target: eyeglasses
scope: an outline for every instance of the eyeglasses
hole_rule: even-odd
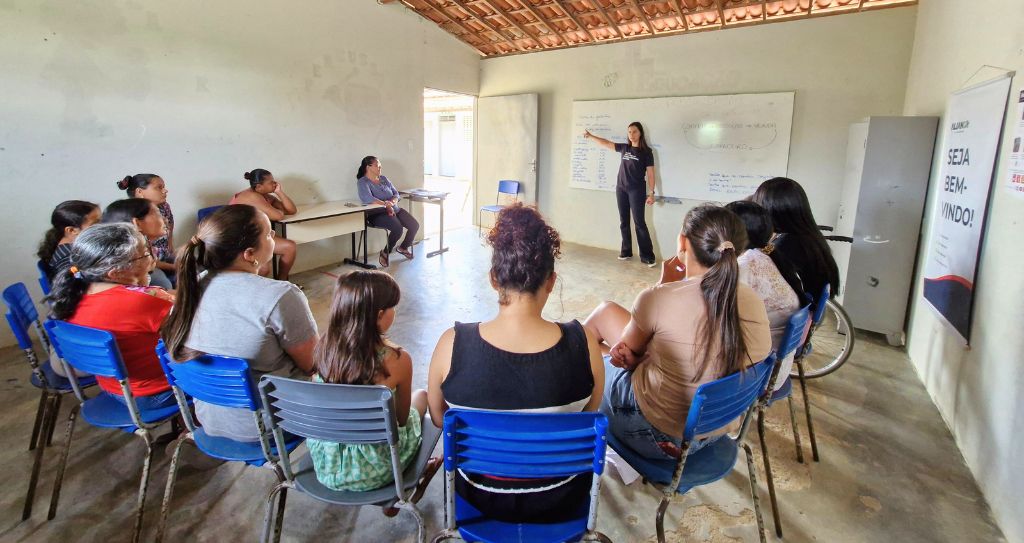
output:
[[[149,258],[153,258],[152,252],[147,250],[145,253],[139,256],[133,258],[128,262],[134,262],[141,259]]]

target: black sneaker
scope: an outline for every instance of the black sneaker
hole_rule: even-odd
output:
[[[651,268],[655,267],[657,265],[657,261],[654,259],[645,259],[641,258],[641,263]]]
[[[619,261],[626,260],[633,258],[631,254],[623,254],[619,253],[621,254],[617,257]]]

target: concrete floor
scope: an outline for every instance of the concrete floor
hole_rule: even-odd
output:
[[[1005,541],[936,408],[912,370],[903,351],[887,346],[881,338],[861,333],[853,359],[836,374],[812,383],[810,392],[822,461],[813,465],[796,464],[785,406],[778,406],[769,413],[769,442],[787,542],[950,542]],[[78,424],[57,518],[45,521],[58,446],[63,441],[63,417],[43,469],[32,519],[19,521],[32,457],[26,449],[39,394],[28,382],[29,372],[20,352],[11,348],[0,351],[0,378],[5,408],[0,413],[0,433],[5,436],[0,461],[9,468],[0,472],[0,541],[124,541],[131,528],[143,448],[135,437]],[[416,386],[425,386],[426,368],[437,337],[456,320],[471,322],[492,316],[497,298],[487,283],[488,251],[470,229],[448,235],[452,250],[444,256],[407,262],[396,254],[390,271],[403,287],[403,298],[391,337],[413,355]],[[220,541],[254,541],[259,537],[264,499],[274,480],[269,470],[226,464],[211,468],[183,467],[179,473],[169,531],[171,540]],[[545,314],[552,319],[584,318],[595,305],[608,298],[628,305],[639,290],[657,280],[657,272],[634,261],[618,262],[613,252],[569,244],[558,267],[560,279]],[[757,542],[745,463],[742,458],[734,472],[723,480],[677,498],[666,519],[669,541]],[[331,507],[294,493],[289,496],[283,541],[335,540],[356,542],[415,541],[415,525],[405,513],[389,520],[376,508]],[[660,493],[637,482],[627,487],[611,472],[604,479],[597,527],[616,542],[654,542],[654,516]],[[300,273],[293,278],[304,286],[319,324],[324,326],[335,274],[346,272],[343,266]],[[143,540],[153,539],[169,457],[160,449],[154,463]],[[435,478],[421,504],[430,535],[438,530],[442,519],[443,478]],[[763,472],[759,472],[762,501],[770,541],[774,539]]]

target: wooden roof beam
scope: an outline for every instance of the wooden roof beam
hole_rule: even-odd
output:
[[[637,12],[637,15],[640,19],[640,21],[644,26],[646,28],[649,35],[655,35],[654,28],[649,18],[646,13],[638,4],[635,0],[628,0],[632,6],[633,10]]]
[[[593,43],[598,41],[594,34],[584,25],[579,21],[577,17],[566,8],[562,0],[553,0],[554,4],[581,30],[587,33]]]
[[[452,17],[444,10],[435,5],[431,0],[422,0],[427,6],[447,20],[461,29],[466,35],[479,37],[479,35],[465,26],[462,22]],[[487,54],[480,51],[479,46],[456,34],[457,38],[473,47],[483,54]],[[443,29],[443,25],[439,24],[438,25]]]
[[[539,34],[535,35],[529,32],[523,27],[517,23],[514,17],[504,10],[497,7],[488,0],[481,0],[483,4],[496,13],[500,15],[509,23],[525,35],[530,38],[543,48],[547,49],[551,47],[542,41]]]
[[[497,35],[505,39],[505,41],[517,49],[517,50],[525,52],[527,50],[520,45],[517,40],[510,39],[509,36],[500,31],[489,22],[477,15],[473,9],[460,0],[449,0],[459,7],[474,19],[493,32]]]
[[[551,32],[558,36],[558,37],[563,44],[567,46],[572,45],[558,29],[551,24],[550,24],[548,20],[536,11],[532,5],[529,4],[530,0],[517,0],[521,6],[527,10],[534,18],[537,21],[544,26]]]
[[[602,0],[589,0],[589,1],[606,22],[610,28],[614,31],[616,35],[621,39],[624,37],[622,33],[618,27],[618,23],[613,23],[601,4],[600,1]]]

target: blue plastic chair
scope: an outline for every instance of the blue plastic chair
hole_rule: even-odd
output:
[[[38,281],[44,295],[48,296],[51,292],[50,271],[49,266],[41,260],[37,260],[36,266],[39,274]]]
[[[445,461],[446,529],[433,538],[434,543],[453,538],[476,542],[514,542],[557,543],[569,541],[596,540],[610,543],[611,539],[595,530],[601,476],[605,467],[606,440],[608,421],[602,413],[537,414],[451,409],[446,412],[443,424]],[[547,478],[589,475],[591,479],[590,501],[579,505],[578,517],[566,522],[547,524],[520,523],[516,524],[488,519],[455,492],[455,479],[459,472],[515,478]]]
[[[56,421],[64,395],[74,391],[69,380],[55,372],[49,359],[50,344],[39,318],[38,313],[24,284],[19,282],[12,285],[3,291],[3,299],[8,308],[7,321],[18,344],[23,351],[32,371],[31,384],[40,390],[40,398],[29,446],[30,451],[35,450],[34,460],[24,506],[22,520],[30,518],[45,447],[51,444]],[[43,351],[47,353],[47,357],[40,364],[40,358],[36,353],[29,328],[34,328]],[[96,385],[94,376],[78,377],[79,388],[86,388]],[[62,361],[55,361],[63,367]]]
[[[505,180],[500,180],[498,184],[498,189],[495,205],[482,206],[478,211],[478,227],[482,230],[482,212],[486,211],[491,212],[496,214],[509,205],[518,201],[520,185],[519,181]]]
[[[767,390],[758,409],[757,427],[771,504],[776,536],[783,537],[779,511],[765,435],[764,411],[778,400],[787,399],[798,461],[803,463],[803,455],[792,397],[792,381],[788,373],[784,375],[777,370],[772,376]],[[811,318],[809,305],[799,309],[790,316],[780,345],[776,355],[780,365],[789,355],[794,355],[803,344],[809,327]],[[776,379],[785,378],[784,383],[778,390],[774,390]]]
[[[387,509],[405,509],[413,515],[417,523],[417,541],[424,541],[424,522],[415,502],[414,491],[418,485],[426,485],[433,473],[426,471],[427,463],[440,435],[440,430],[435,427],[428,417],[423,417],[422,442],[418,454],[403,472],[398,447],[398,428],[392,391],[385,386],[328,384],[290,379],[264,374],[259,383],[260,397],[266,409],[266,417],[278,450],[286,449],[286,432],[305,438],[350,444],[388,444],[395,484],[364,492],[336,491],[323,486],[316,477],[310,456],[306,454],[294,464],[288,455],[281,455],[280,464],[285,480],[273,488],[267,499],[263,541],[279,541],[282,528],[287,489],[293,489],[325,503],[350,506],[375,505]]]
[[[217,205],[199,209],[197,212],[197,225],[202,222],[206,217],[224,206],[222,205]]]
[[[90,399],[85,398],[74,380],[70,381],[80,402],[72,408],[69,416],[64,446],[57,472],[50,504],[48,519],[55,518],[63,477],[67,464],[75,422],[79,411],[86,422],[97,427],[118,429],[138,435],[145,443],[146,449],[137,501],[136,515],[131,542],[136,543],[141,535],[144,508],[153,452],[153,437],[149,431],[169,421],[178,413],[178,406],[149,410],[139,410],[129,386],[129,378],[122,358],[114,337],[110,332],[72,324],[63,321],[51,320],[44,324],[57,354],[75,369],[98,376],[115,378],[119,383],[127,405],[105,393]]]
[[[206,455],[226,461],[237,461],[256,466],[266,466],[273,470],[278,482],[284,481],[276,448],[271,443],[272,438],[264,423],[264,413],[247,361],[241,358],[211,355],[204,355],[183,363],[175,362],[170,356],[161,339],[156,348],[163,370],[175,394],[181,415],[188,432],[177,441],[173,452],[155,541],[159,543],[163,538],[175,483],[180,452],[186,443],[190,443]],[[249,442],[208,435],[202,427],[196,427],[189,404],[192,397],[207,403],[229,408],[247,409],[251,411],[260,437],[258,441]],[[285,444],[289,453],[304,440],[290,434]]]
[[[692,488],[717,481],[731,472],[737,460],[739,447],[745,449],[752,496],[760,541],[766,543],[757,489],[756,476],[751,448],[743,439],[757,401],[765,392],[772,373],[776,370],[777,364],[774,352],[763,361],[741,372],[699,386],[692,401],[683,430],[682,456],[677,460],[660,460],[643,457],[617,440],[613,434],[608,435],[608,444],[649,482],[661,487],[663,496],[655,518],[658,542],[665,543],[664,516],[672,496],[677,493],[684,494]],[[736,435],[725,435],[690,455],[689,450],[697,442],[696,437],[723,429],[742,416],[742,422]]]

